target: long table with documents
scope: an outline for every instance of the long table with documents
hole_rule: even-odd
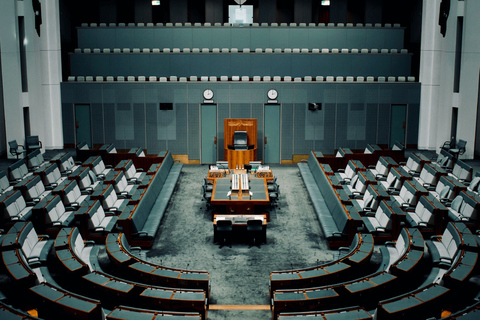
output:
[[[272,171],[268,167],[248,172],[244,169],[217,169],[213,167],[208,171],[207,180],[213,183],[213,187],[211,203],[215,208],[213,216],[214,231],[216,230],[217,220],[231,220],[236,235],[247,232],[247,224],[248,220],[262,220],[263,238],[263,243],[266,238],[266,227],[269,220],[269,214],[267,208],[270,204],[267,181],[273,179]]]

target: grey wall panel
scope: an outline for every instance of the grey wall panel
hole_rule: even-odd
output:
[[[158,128],[157,123],[157,110],[159,107],[158,103],[153,103],[147,102],[145,105],[146,114],[145,118],[146,134],[146,143],[145,147],[148,154],[158,154],[158,152],[162,150],[166,150],[166,140],[161,141],[157,139],[158,134],[157,133]]]
[[[212,48],[230,48],[237,47],[238,49],[238,45],[236,42],[232,42],[231,33],[229,28],[219,27],[211,29],[212,33],[211,39],[212,43]]]
[[[216,67],[211,69],[212,71],[211,70],[212,75],[216,75],[217,77],[224,76],[231,76],[231,59],[230,55],[222,54],[216,54],[212,56],[212,64],[213,62],[215,66]]]
[[[153,43],[151,44],[151,48],[157,48],[161,49],[166,48],[173,48],[174,40],[174,28],[170,27],[166,27],[162,28],[155,28],[153,37],[154,37]]]
[[[294,143],[293,131],[294,125],[294,105],[291,103],[286,103],[281,105],[281,132],[280,130],[281,136],[281,160],[291,160],[294,149],[293,147]]]
[[[337,112],[335,103],[326,103],[323,105],[324,111],[325,123],[324,140],[324,144],[322,149],[319,148],[319,146],[315,145],[315,149],[323,152],[326,154],[333,154],[336,147],[336,128]]]
[[[151,48],[153,43],[154,43],[154,28],[145,27],[135,32],[134,46],[131,47],[134,48],[141,48],[139,49],[147,48]]]
[[[224,119],[226,118],[230,118],[230,105],[226,103],[220,103],[218,104],[217,113],[217,159],[220,160],[224,160]]]
[[[376,141],[377,144],[377,133],[378,129],[377,125],[379,121],[378,120],[378,105],[373,103],[370,103],[366,104],[366,129],[367,127],[366,133],[366,137],[365,141]]]
[[[68,102],[64,102],[63,104],[62,102],[62,124],[63,128],[75,128],[74,113],[74,108],[73,104]],[[70,129],[72,130],[64,130],[63,134],[64,144],[74,144],[75,142],[75,130]]]
[[[391,105],[386,103],[379,103],[378,106],[378,126],[377,143],[380,144],[389,144],[390,130],[390,123]],[[393,146],[388,146],[391,147]]]
[[[241,119],[246,118],[250,118],[251,112],[251,104],[249,103],[233,102],[233,100],[230,106],[231,112],[231,118],[237,118]],[[232,91],[232,96],[236,95]],[[237,101],[241,101],[243,100],[239,100]]]
[[[252,49],[259,48],[265,49],[266,48],[271,48],[270,35],[270,28],[261,28],[253,30],[252,29],[251,36],[251,43],[250,45]]]
[[[62,119],[65,143],[71,143],[75,133],[73,121],[73,103],[89,103],[92,107],[92,120],[93,142],[96,144],[113,143],[119,148],[129,148],[137,145],[147,149],[148,154],[155,154],[162,150],[169,149],[175,154],[188,154],[191,159],[199,159],[198,137],[199,133],[198,105],[203,101],[202,93],[205,88],[212,88],[215,94],[214,101],[218,103],[218,158],[223,160],[223,119],[233,117],[247,118],[252,117],[257,119],[258,148],[257,155],[259,159],[263,159],[263,115],[267,89],[276,88],[279,93],[278,101],[282,106],[282,159],[291,159],[292,154],[307,154],[312,150],[318,150],[331,155],[337,147],[346,147],[363,149],[366,143],[389,144],[391,104],[408,104],[407,135],[408,143],[416,143],[418,136],[418,126],[420,91],[420,83],[304,83],[271,82],[267,83],[217,82],[198,82],[182,83],[140,83],[136,82],[114,83],[62,83]],[[172,102],[176,111],[163,111],[170,114],[160,114],[159,102]],[[322,110],[313,112],[307,110],[307,102],[323,102]],[[359,110],[358,106],[363,107],[364,111]],[[133,113],[128,116],[130,109]]]
[[[187,27],[183,27],[179,28],[173,28],[173,43],[168,47],[173,48],[191,48],[192,46],[192,41],[193,37],[192,33],[192,29]]]
[[[230,37],[232,40],[231,46],[238,48],[239,50],[245,48],[250,48],[251,43],[250,40],[250,35],[249,28],[230,28]]]
[[[300,48],[300,49],[305,47],[305,44],[308,44],[308,38],[309,40],[308,33],[302,28],[290,28],[290,33],[289,31],[290,37],[290,46],[293,48]]]
[[[306,104],[302,103],[297,103],[294,105],[293,124],[294,137],[293,150],[293,154],[308,154],[312,150],[315,143],[314,136],[310,136],[306,134],[307,127],[313,131],[315,130],[315,123],[312,123],[312,117],[305,115],[308,113]]]
[[[257,159],[259,160],[263,160],[264,137],[264,105],[261,103],[253,103],[252,106],[252,118],[256,118],[257,120]],[[258,101],[260,100],[255,100]]]
[[[407,144],[411,144],[416,145],[418,144],[418,137],[419,121],[419,117],[420,107],[419,103],[412,103],[408,105],[407,131],[407,134],[406,132],[407,138]]]
[[[179,48],[183,48],[186,47],[199,48],[213,48],[213,45],[212,38],[214,35],[213,30],[208,28],[191,28],[191,33],[192,35],[191,42],[190,46],[183,46]]]
[[[247,53],[228,54],[212,53],[186,53],[112,54],[71,54],[71,74],[76,76],[101,75],[105,77],[111,75],[115,76],[122,75],[148,76],[152,75],[169,77],[170,76],[210,75],[221,76],[245,75],[252,76],[259,75],[303,77],[307,75],[340,76],[356,76],[360,75],[377,77],[382,76],[406,76],[410,74],[411,64],[411,55],[395,54],[283,54]]]
[[[271,66],[270,61],[273,56],[274,55],[268,54],[253,54],[251,55],[250,64],[250,69],[249,75],[252,76],[258,75],[259,76],[272,75],[272,70]]]
[[[171,152],[175,154],[188,154],[188,132],[189,128],[185,126],[188,122],[188,118],[187,105],[186,103],[176,103],[175,105],[176,119],[177,123],[176,124],[176,140],[169,140],[168,147]]]
[[[188,77],[192,75],[191,64],[191,60],[188,56],[180,54],[175,54],[171,53],[173,54],[169,54],[169,68],[177,71],[173,74],[179,77]]]
[[[94,47],[89,47],[85,46],[79,48],[101,48],[99,49],[108,48],[115,48],[116,30],[115,28],[101,28],[95,32],[97,36],[97,42],[96,42]]]
[[[200,160],[200,144],[199,140],[200,136],[199,134],[200,130],[199,117],[199,103],[189,103],[188,106],[188,151],[189,159]],[[189,89],[189,94],[190,96],[192,90]],[[200,90],[195,90],[200,94],[201,94]]]
[[[347,29],[344,28],[328,27],[327,28],[328,31],[326,41],[327,39],[327,46],[323,46],[323,47],[330,48],[336,48],[340,49],[347,46],[344,45],[347,44],[347,32],[346,34]],[[351,46],[350,44],[348,47]]]
[[[307,28],[297,27],[271,27],[267,28],[249,27],[185,27],[117,27],[77,28],[78,44],[79,48],[133,48],[137,47],[162,48],[206,47],[211,48],[233,47],[241,49],[246,47],[255,48],[277,47],[282,49],[294,47],[321,48],[373,48],[402,49],[404,39],[404,28],[362,28],[358,27],[348,28],[326,27]]]
[[[252,71],[250,65],[251,55],[253,55],[249,53],[243,54],[244,53],[239,53],[237,54],[232,54],[231,57],[231,75],[246,76],[252,76]]]

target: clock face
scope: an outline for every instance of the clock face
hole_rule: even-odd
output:
[[[267,97],[271,100],[275,100],[277,98],[278,94],[276,90],[274,89],[270,89],[267,94]]]
[[[212,90],[210,89],[205,89],[203,93],[203,97],[207,100],[211,100],[212,99],[214,95]]]

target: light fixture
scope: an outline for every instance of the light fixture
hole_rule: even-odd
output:
[[[322,0],[321,3],[322,6],[330,6],[330,0]]]
[[[152,0],[152,6],[159,6],[160,4],[160,0]]]

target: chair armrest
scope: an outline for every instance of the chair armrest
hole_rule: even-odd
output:
[[[50,236],[47,234],[40,234],[42,235],[38,235],[38,239],[41,240],[46,240],[50,239]]]
[[[308,159],[301,159],[300,162],[305,163],[309,162],[308,161]]]
[[[339,246],[338,251],[349,251],[350,249],[350,247],[340,247]]]
[[[389,187],[387,191],[392,195],[399,195],[400,192],[397,190],[393,188]]]
[[[345,171],[345,169],[341,169],[343,168],[339,169],[338,168],[337,172],[344,173]]]
[[[375,230],[381,232],[385,232],[386,230],[386,228],[382,227],[376,227]]]
[[[146,232],[142,231],[135,234],[136,235],[141,237],[146,236],[149,234]]]
[[[141,247],[130,247],[129,250],[132,251],[141,251],[142,250]]]
[[[91,240],[85,240],[84,243],[85,246],[94,245],[95,245],[95,241]]]
[[[441,241],[442,237],[438,235],[434,235],[430,237],[430,240],[435,241]]]
[[[34,206],[36,203],[33,201],[29,201],[25,203],[27,204],[25,205],[30,206]]]
[[[341,232],[334,232],[333,235],[335,237],[342,237],[343,235],[343,233]]]
[[[142,172],[145,170],[142,168],[136,168],[136,172]],[[175,160],[174,159],[174,161],[175,161]]]
[[[65,207],[65,210],[68,211],[75,211],[76,209],[76,208],[72,206],[69,206]]]
[[[383,244],[385,244],[385,246],[393,246],[393,247],[397,244],[395,242],[391,241],[387,241]]]

